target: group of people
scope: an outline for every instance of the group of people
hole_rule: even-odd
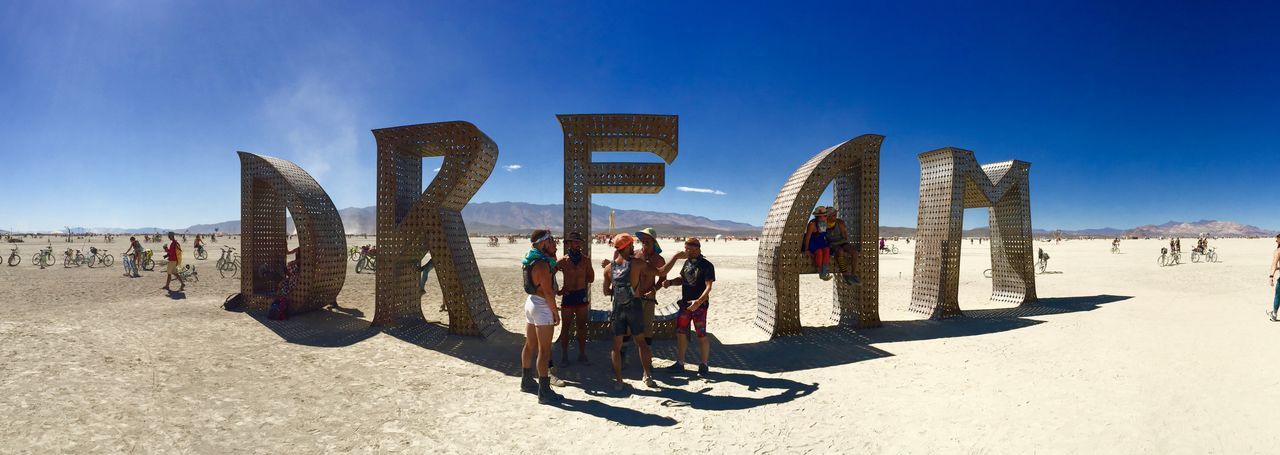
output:
[[[691,327],[699,340],[700,356],[698,375],[707,376],[710,344],[706,336],[706,322],[709,297],[715,278],[714,265],[701,254],[700,239],[691,237],[684,240],[684,250],[674,254],[669,262],[664,258],[654,229],[647,228],[632,234],[618,234],[608,240],[614,251],[611,259],[602,259],[603,294],[612,302],[608,329],[613,340],[610,352],[615,390],[624,390],[627,386],[622,374],[626,340],[630,338],[637,350],[643,374],[642,381],[647,387],[656,388],[650,347],[653,333],[653,315],[657,306],[657,290],[678,286],[681,290],[676,321],[677,359],[665,369],[673,373],[684,372],[689,332]],[[564,398],[553,390],[550,373],[554,327],[564,321],[561,343],[563,364],[568,362],[569,327],[576,336],[579,351],[578,362],[589,364],[585,349],[590,305],[589,286],[595,279],[595,271],[583,251],[585,241],[579,232],[569,233],[565,239],[566,255],[557,257],[559,241],[547,230],[534,230],[530,237],[531,249],[522,262],[525,292],[526,339],[521,356],[522,373],[521,390],[537,394],[540,403],[554,403]],[[678,260],[684,261],[677,278],[667,278]],[[557,272],[563,277],[563,287],[556,280]]]
[[[844,221],[838,217],[834,207],[820,206],[815,209],[813,218],[808,222],[801,246],[804,253],[809,256],[818,269],[819,277],[823,280],[831,280],[830,265],[833,258],[845,282],[851,285],[861,284],[856,276],[856,265],[860,247],[858,242],[852,242]],[[847,262],[841,261],[842,257],[847,259]]]

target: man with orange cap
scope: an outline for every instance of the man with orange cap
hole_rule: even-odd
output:
[[[634,249],[635,237],[624,233],[613,238],[613,245],[616,251],[613,260],[604,266],[603,292],[612,298],[611,327],[613,338],[611,358],[615,376],[615,390],[621,391],[626,387],[621,368],[623,337],[629,334],[633,337],[638,350],[643,371],[643,380],[646,386],[653,388],[658,387],[651,374],[651,353],[644,335],[646,331],[640,289],[642,274],[657,275],[658,271],[654,270],[643,259],[636,257]]]

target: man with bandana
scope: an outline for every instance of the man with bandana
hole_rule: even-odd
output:
[[[562,350],[562,364],[569,365],[568,354],[570,333],[576,333],[578,340],[579,362],[590,366],[585,350],[590,303],[588,288],[595,278],[594,269],[582,253],[583,241],[581,234],[577,232],[571,232],[565,237],[566,256],[560,258],[554,270],[563,275],[563,285],[557,295],[562,296],[561,309],[563,325],[561,331],[560,343]]]
[[[556,242],[549,230],[540,229],[532,231],[531,238],[532,247],[522,262],[525,291],[528,295],[524,306],[526,319],[526,339],[521,356],[522,372],[521,391],[537,394],[539,403],[549,404],[559,402],[563,397],[551,389],[549,366],[552,353],[552,338],[555,326],[560,322],[559,309],[555,306],[556,286],[553,272],[557,264],[556,256]],[[538,380],[533,380],[533,362],[536,353]]]

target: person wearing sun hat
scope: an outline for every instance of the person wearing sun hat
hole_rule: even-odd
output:
[[[850,285],[856,286],[860,284],[856,276],[857,260],[860,244],[856,242],[851,242],[848,234],[848,230],[844,221],[838,217],[838,214],[834,207],[828,207],[828,215],[826,219],[826,235],[830,250],[831,257],[845,282]]]
[[[657,241],[656,229],[648,227],[633,233],[641,247],[636,255],[647,263],[652,272],[642,272],[636,287],[643,304],[643,322],[646,329],[645,334],[645,343],[651,346],[653,341],[652,326],[657,304],[656,294],[661,283],[658,273],[667,263],[661,254],[662,250]],[[625,354],[625,339],[623,353]]]
[[[826,206],[817,206],[814,212],[814,219],[809,221],[801,246],[803,252],[810,256],[814,264],[818,269],[820,278],[824,280],[830,280],[832,276],[827,272],[830,258],[830,246],[827,239],[827,226],[826,219],[830,212]]]
[[[643,381],[647,387],[654,388],[658,387],[651,374],[651,352],[645,340],[646,329],[643,322],[643,308],[638,287],[642,273],[656,274],[645,261],[635,256],[634,246],[635,236],[623,233],[613,237],[613,245],[615,249],[614,259],[604,266],[603,292],[612,298],[612,310],[610,316],[613,343],[611,351],[611,359],[615,377],[614,389],[620,391],[626,387],[621,368],[623,337],[630,334],[635,341],[643,370]]]

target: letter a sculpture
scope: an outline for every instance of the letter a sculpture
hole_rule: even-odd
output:
[[[810,216],[819,198],[830,184],[834,182],[834,205],[840,218],[845,221],[850,241],[860,247],[856,270],[862,284],[856,287],[845,284],[839,279],[833,280],[835,303],[832,316],[837,323],[859,328],[877,327],[881,325],[878,313],[878,248],[879,149],[884,137],[877,135],[862,135],[820,152],[795,171],[783,186],[775,200],[766,219],[757,257],[757,313],[754,324],[772,336],[799,334],[801,327],[799,316],[799,275],[817,273],[811,259],[802,252],[801,246]]]
[[[944,148],[918,155],[921,167],[917,239],[911,305],[911,310],[936,319],[962,315],[958,302],[959,267],[964,208],[989,207],[993,288],[991,300],[1014,305],[1034,302],[1036,297],[1028,182],[1030,163],[1014,160],[979,166],[971,151],[953,148]]]
[[[242,198],[241,205],[242,261],[241,292],[252,307],[264,308],[274,297],[285,272],[287,251],[286,210],[291,214],[298,234],[300,253],[297,282],[287,298],[289,313],[299,313],[314,310],[336,302],[336,298],[344,283],[346,274],[345,241],[343,224],[331,199],[310,175],[293,163],[282,159],[242,152],[238,152],[241,164]]]

